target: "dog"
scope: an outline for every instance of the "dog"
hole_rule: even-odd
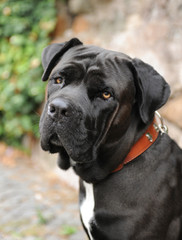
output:
[[[89,45],[85,45],[75,37],[67,42],[51,44],[43,50],[42,63],[44,70],[42,81],[48,80],[46,102],[40,120],[40,132],[42,149],[51,153],[58,153],[58,164],[60,168],[65,170],[72,167],[80,179],[80,190],[79,199],[81,220],[89,239],[94,240],[182,240],[182,151],[172,139],[166,134],[165,127],[157,122],[155,112],[166,103],[170,94],[170,88],[164,78],[149,65],[138,58],[131,58],[123,53],[112,51]]]

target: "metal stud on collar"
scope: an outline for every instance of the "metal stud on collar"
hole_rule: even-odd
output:
[[[150,133],[146,133],[146,136],[150,142],[153,142],[153,138],[151,134]]]
[[[156,116],[159,118],[160,122],[160,124],[158,124],[158,127],[162,135],[164,133],[168,134],[168,127],[165,125],[162,117],[158,111],[155,111]]]

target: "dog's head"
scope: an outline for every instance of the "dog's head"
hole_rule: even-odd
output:
[[[108,175],[124,158],[140,133],[152,120],[154,116],[154,112],[159,108],[167,101],[170,92],[168,84],[164,80],[151,66],[138,59],[132,59],[126,55],[121,53],[107,50],[97,47],[84,45],[77,39],[71,39],[70,41],[60,44],[51,44],[43,51],[42,60],[44,69],[43,80],[48,80],[46,103],[40,121],[41,145],[43,149],[52,153],[59,153],[59,166],[64,169],[68,169],[72,165],[76,172],[85,180],[89,182],[93,182],[101,179]]]

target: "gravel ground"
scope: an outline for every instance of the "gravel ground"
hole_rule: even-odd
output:
[[[7,161],[0,156],[0,234],[0,240],[78,240],[87,240],[80,223],[78,208],[78,198],[76,190],[72,188],[58,178],[51,170],[47,171],[36,164],[31,162],[28,158],[26,159],[18,157],[18,158]]]

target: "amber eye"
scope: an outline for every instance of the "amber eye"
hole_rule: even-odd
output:
[[[108,92],[106,91],[102,93],[102,97],[106,100],[110,98],[111,96],[112,95]]]
[[[55,84],[62,84],[63,82],[63,78],[61,77],[59,77],[55,79]]]

